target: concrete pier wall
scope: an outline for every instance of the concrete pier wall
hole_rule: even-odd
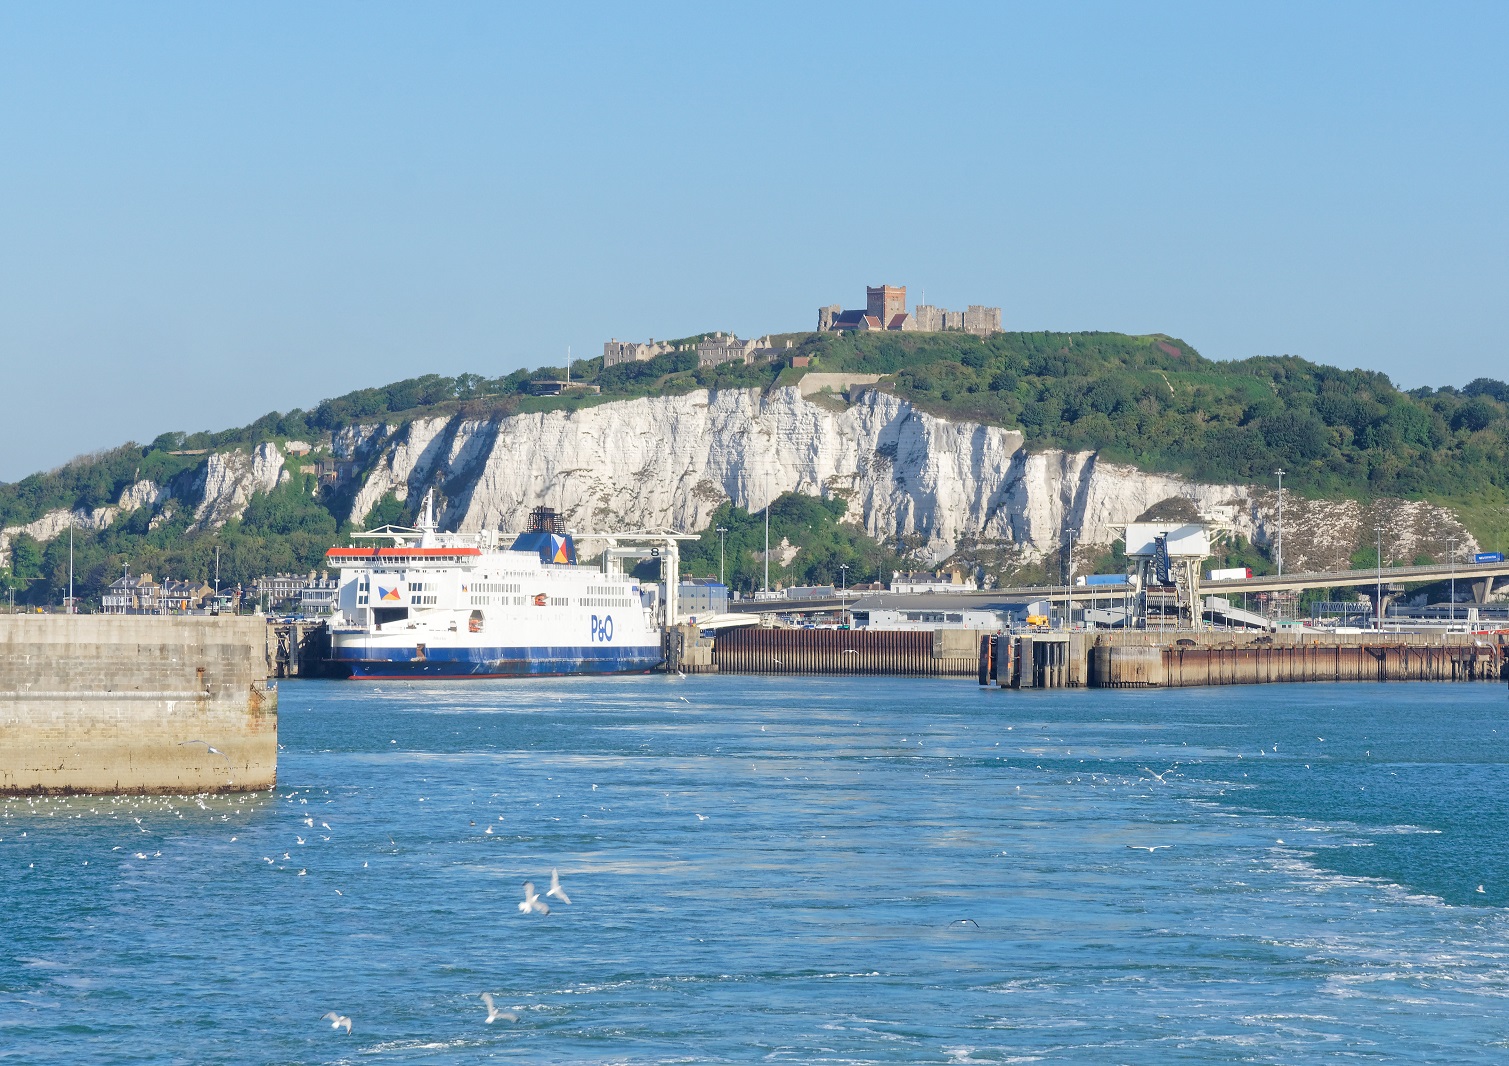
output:
[[[0,615],[0,793],[65,793],[250,791],[270,788],[275,784],[277,745],[277,692],[267,684],[266,625],[262,618]]]
[[[1500,680],[1509,675],[1509,646],[1502,635],[1440,634],[1283,634],[1234,638],[1230,633],[1135,633],[1001,636],[981,643],[981,685],[994,681],[1003,687],[1179,687],[1319,681],[1467,681]]]

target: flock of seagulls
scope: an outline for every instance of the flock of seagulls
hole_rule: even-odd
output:
[[[550,914],[550,906],[541,897],[531,880],[523,883],[523,900],[517,905],[520,913],[546,915]],[[557,870],[552,869],[551,884],[544,896],[555,899],[569,906],[571,901],[561,885]]]
[[[523,899],[518,905],[519,911],[524,914],[548,915],[551,909],[539,893],[531,880],[523,883]],[[517,1022],[520,1016],[513,1011],[499,1009],[493,995],[484,991],[480,996],[487,1012],[485,1023],[490,1025],[497,1021]],[[572,901],[560,882],[558,870],[552,868],[550,885],[544,895],[569,906]],[[330,1021],[332,1030],[344,1029],[349,1036],[352,1028],[352,1018],[334,1010],[322,1016],[321,1021]]]

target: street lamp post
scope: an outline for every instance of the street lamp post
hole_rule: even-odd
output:
[[[1277,535],[1275,549],[1277,572],[1280,577],[1283,573],[1283,501],[1282,478],[1285,472],[1283,469],[1276,469],[1278,500]]]
[[[839,568],[841,576],[841,613],[845,620],[845,624],[848,624],[847,608],[846,603],[846,572],[850,568],[849,564],[840,564]]]
[[[724,558],[725,536],[729,528],[719,525],[716,529],[720,539],[720,561],[719,580],[720,584],[726,584],[724,574]]]
[[[764,517],[764,573],[763,584],[765,593],[769,594],[769,560],[770,550],[769,535],[770,501],[767,500]]]
[[[73,510],[69,511],[69,574],[68,607],[66,614],[75,614],[74,601],[74,519]]]
[[[1454,625],[1455,615],[1455,536],[1449,539],[1449,547],[1451,566],[1451,574],[1449,608],[1449,626]]]
[[[1066,530],[1069,541],[1069,549],[1062,568],[1065,591],[1064,629],[1072,628],[1072,593],[1071,589],[1072,573],[1074,567],[1073,560],[1074,541],[1077,536],[1077,530],[1071,528]]]
[[[1376,588],[1377,606],[1377,628],[1379,632],[1383,632],[1383,605],[1381,587],[1381,574],[1382,570],[1381,559],[1381,525],[1376,529],[1377,537],[1377,584]]]

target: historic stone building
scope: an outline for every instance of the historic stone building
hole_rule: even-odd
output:
[[[917,328],[906,310],[906,286],[866,286],[866,307],[862,310],[844,310],[837,304],[819,309],[818,331],[913,330]]]
[[[675,350],[673,345],[665,342],[655,342],[652,337],[647,343],[633,342],[618,342],[616,338],[604,343],[603,356],[603,367],[634,361],[644,362]]]
[[[978,305],[970,305],[965,311],[959,312],[924,304],[916,307],[914,315],[918,330],[931,332],[946,331],[961,331],[984,337],[1002,330],[1001,308]]]
[[[699,366],[712,366],[737,360],[748,364],[758,358],[769,358],[777,354],[768,336],[757,340],[740,340],[736,336],[719,332],[703,340],[696,346]]]

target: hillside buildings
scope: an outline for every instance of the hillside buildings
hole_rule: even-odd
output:
[[[213,597],[213,589],[206,583],[168,579],[158,583],[149,572],[134,577],[127,574],[111,583],[102,596],[102,612],[106,614],[178,614],[202,611]]]
[[[627,362],[646,362],[662,354],[666,354],[675,351],[674,345],[664,342],[655,342],[653,338],[644,343],[627,341],[621,342],[614,339],[604,343],[603,354],[603,368]]]
[[[769,336],[754,340],[741,340],[734,335],[718,332],[698,343],[696,347],[699,366],[706,367],[736,361],[748,364],[758,359],[774,358],[779,352],[772,345]]]
[[[820,308],[818,314],[818,332],[872,330],[937,332],[946,331],[960,331],[983,337],[1002,331],[1001,308],[971,304],[966,311],[956,312],[931,305],[918,305],[913,314],[906,311],[906,286],[879,285],[866,287],[866,307],[862,310],[846,310],[837,305]]]
[[[977,583],[973,572],[961,567],[950,567],[931,572],[915,571],[898,571],[893,574],[889,590],[893,593],[911,594],[972,592],[977,590]]]

